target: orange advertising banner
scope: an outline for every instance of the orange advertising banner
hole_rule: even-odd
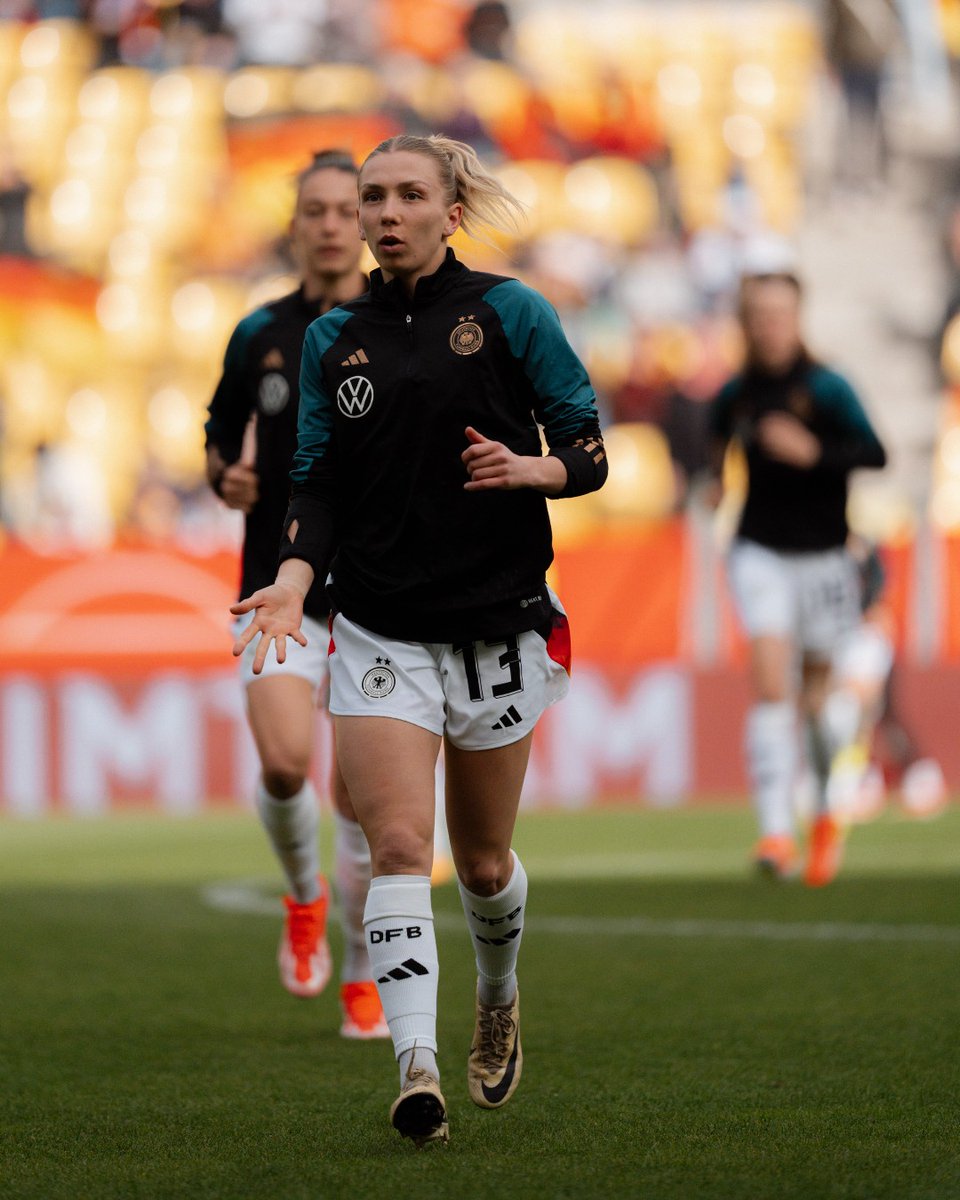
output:
[[[237,594],[238,554],[195,555],[172,547],[126,544],[88,555],[46,554],[9,542],[0,553],[0,810],[30,817],[58,811],[93,814],[132,804],[181,813],[219,803],[248,804],[258,771],[231,644],[229,605]],[[569,699],[547,711],[537,728],[523,804],[573,807],[612,800],[675,804],[690,796],[746,795],[741,746],[748,695],[741,637],[733,635],[721,568],[698,585],[716,591],[719,636],[709,661],[694,661],[691,639],[693,540],[683,521],[631,531],[612,529],[558,554],[552,580],[571,618],[574,668]],[[923,751],[939,758],[951,784],[960,780],[960,754],[952,723],[960,698],[958,607],[960,541],[943,545],[944,592],[941,660],[917,667],[905,653],[895,671],[896,704]],[[903,546],[887,557],[889,602],[901,647],[912,645],[905,635],[913,594],[911,548]],[[323,791],[330,760],[329,722],[319,713],[315,779]]]
[[[43,675],[71,670],[95,670],[109,673],[133,667],[139,672],[175,665],[187,670],[208,669],[225,665],[229,658],[229,605],[233,602],[238,574],[237,556],[231,553],[195,558],[175,549],[122,546],[87,555],[40,554],[21,546],[8,545],[0,556],[3,584],[0,600],[0,672],[23,671]]]

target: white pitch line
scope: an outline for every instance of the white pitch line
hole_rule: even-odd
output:
[[[786,922],[709,919],[667,919],[643,917],[570,917],[533,915],[525,922],[530,934],[552,934],[564,936],[625,936],[772,941],[786,941],[960,944],[960,927],[931,925],[862,924],[850,922]],[[278,898],[264,894],[262,880],[240,880],[211,886],[202,890],[202,898],[210,907],[223,911],[278,917],[282,910]],[[435,921],[441,929],[462,929],[464,920],[457,914],[438,913]]]
[[[266,885],[260,880],[238,880],[230,882],[212,885],[202,889],[201,894],[204,901],[209,907],[222,911],[269,916],[276,916],[282,913],[282,907],[279,897],[266,895],[262,890]]]

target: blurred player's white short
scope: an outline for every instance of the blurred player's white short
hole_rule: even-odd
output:
[[[548,637],[534,630],[496,640],[451,644],[406,642],[381,636],[349,621],[341,612],[334,618],[330,659],[330,712],[335,715],[388,717],[408,722],[440,735],[446,734],[453,745],[466,750],[493,748],[516,742],[532,730],[545,709],[566,695],[569,685],[569,635],[566,617],[556,597],[550,592],[555,611],[553,628]]]
[[[812,553],[792,553],[777,551],[745,539],[737,539],[732,546],[728,558],[728,574],[738,616],[750,638],[766,635],[789,637],[796,640],[803,651],[827,660],[850,631],[856,628],[860,619],[859,583],[855,564],[844,548]]]
[[[240,677],[245,688],[258,679],[274,676],[294,676],[306,678],[312,685],[316,694],[326,679],[328,669],[327,658],[329,635],[326,624],[305,615],[302,621],[302,630],[307,639],[308,645],[304,648],[291,638],[286,638],[286,655],[284,664],[277,663],[275,645],[269,648],[260,676],[253,674],[253,664],[259,639],[255,636],[240,658]],[[254,614],[250,613],[236,618],[233,627],[234,638],[238,638],[253,618]]]

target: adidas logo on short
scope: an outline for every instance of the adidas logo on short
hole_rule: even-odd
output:
[[[356,366],[369,363],[369,360],[363,348],[358,350],[340,363],[341,366]]]
[[[511,727],[519,723],[523,720],[522,716],[512,704],[507,710],[491,728],[494,730],[498,730]]]
[[[429,974],[429,969],[414,959],[410,958],[404,961],[401,966],[391,970],[385,975],[378,978],[377,982],[382,984],[394,981],[399,981],[411,978],[414,975],[421,976]]]

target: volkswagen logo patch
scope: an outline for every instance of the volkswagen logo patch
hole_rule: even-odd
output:
[[[289,385],[282,374],[275,372],[270,372],[263,376],[260,383],[258,396],[261,410],[266,416],[274,416],[283,410],[289,399]]]
[[[368,379],[362,376],[352,376],[343,382],[337,390],[337,402],[340,410],[346,417],[357,418],[366,415],[372,406],[374,395],[373,385]]]

